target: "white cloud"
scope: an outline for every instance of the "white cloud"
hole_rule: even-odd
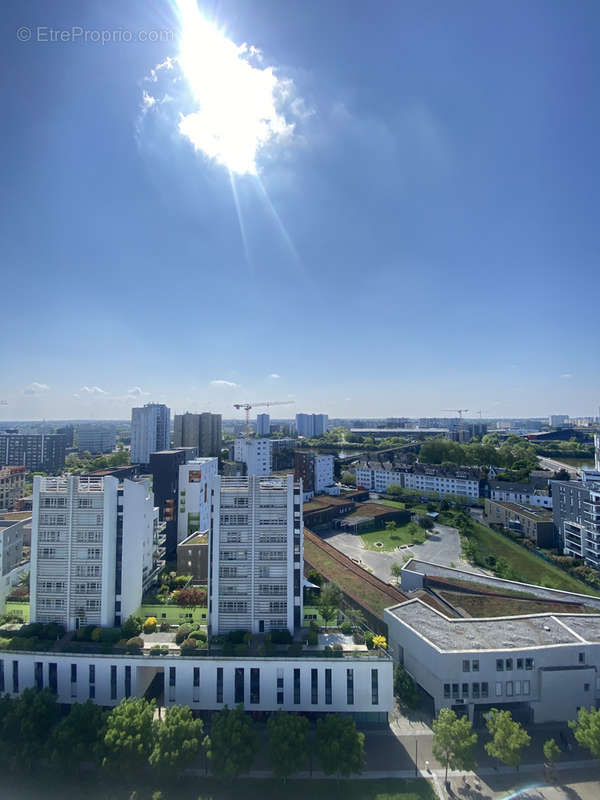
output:
[[[216,388],[238,388],[239,384],[230,381],[222,380],[211,380],[209,386]]]
[[[157,102],[156,98],[151,95],[145,90],[143,92],[143,96],[142,100],[144,108],[149,108],[153,106]]]
[[[86,386],[82,386],[78,391],[79,395],[83,394],[85,396],[100,396],[109,394],[104,390],[97,386],[92,386],[90,387]]]
[[[570,379],[574,377],[572,373],[565,373],[560,376],[563,379]]]
[[[142,390],[140,386],[136,386],[129,389],[127,393],[127,397],[132,397],[139,398],[145,396],[149,396],[151,392],[146,392]]]
[[[50,388],[48,385],[37,382],[33,382],[23,389],[23,394],[30,396],[38,395],[43,394],[50,390]]]
[[[275,373],[271,373],[268,377],[271,379],[279,379],[281,376],[279,374]]]

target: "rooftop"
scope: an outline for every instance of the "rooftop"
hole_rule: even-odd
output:
[[[490,503],[500,506],[538,522],[552,522],[553,516],[552,511],[536,507],[504,501],[489,500]]]
[[[208,531],[196,531],[189,536],[185,539],[178,543],[178,547],[182,546],[195,545],[203,545],[208,543]]]

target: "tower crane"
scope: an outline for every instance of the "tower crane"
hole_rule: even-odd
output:
[[[286,405],[295,403],[294,399],[285,401],[269,401],[254,403],[236,403],[232,405],[235,409],[245,411],[246,425],[246,438],[249,438],[249,429],[250,409],[258,407],[268,407],[276,405]]]
[[[470,409],[464,409],[442,409],[447,412],[451,411],[459,414],[459,441],[462,441],[463,437],[463,413],[467,413]]]

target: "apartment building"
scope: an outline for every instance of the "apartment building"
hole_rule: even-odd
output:
[[[328,415],[324,414],[312,414],[300,413],[296,415],[296,427],[298,435],[307,438],[316,438],[321,436],[328,431]]]
[[[404,488],[423,492],[428,494],[465,496],[471,498],[478,498],[480,494],[480,477],[477,471],[464,468],[447,469],[433,465],[416,464],[412,467],[395,467],[391,465],[387,468],[381,466],[362,464],[356,470],[356,484],[367,489],[384,492],[392,484],[400,485]]]
[[[18,501],[23,497],[25,485],[25,477],[27,470],[25,466],[7,466],[0,469],[0,510],[11,511],[16,508]]]
[[[308,452],[296,451],[294,455],[294,478],[297,482],[302,481],[303,491],[303,500],[307,501],[315,495],[323,493],[327,487],[333,486],[334,480],[334,457],[330,455],[320,455]]]
[[[375,491],[385,493],[390,485],[395,485],[404,486],[404,476],[410,468],[396,468],[391,465],[387,468],[383,467],[380,462],[365,463],[365,462],[356,467],[356,486]]]
[[[270,415],[265,413],[257,414],[256,421],[256,434],[258,437],[262,437],[270,435]]]
[[[191,576],[192,582],[196,584],[206,584],[208,581],[208,532],[197,530],[182,541],[177,544],[177,571],[179,575],[187,575]]]
[[[24,434],[16,432],[0,432],[0,466],[23,466],[32,471],[56,472],[64,469],[66,444],[65,436],[61,434]]]
[[[176,556],[176,549],[178,540],[179,474],[180,466],[196,457],[196,447],[180,447],[155,452],[150,455],[149,469],[152,476],[152,485],[154,496],[154,502],[158,508],[160,521],[165,524],[166,553],[169,560],[173,560]]]
[[[103,453],[110,453],[114,451],[116,443],[116,430],[114,425],[102,425],[80,424],[77,429],[77,448],[79,453],[88,452],[92,454]]]
[[[162,533],[149,484],[145,481],[124,481],[122,486],[112,477],[65,476],[58,478],[43,478],[35,475],[32,523],[30,597],[30,620],[37,622],[57,621],[70,630],[89,624],[108,626],[118,625],[139,607],[144,589],[155,579],[164,562],[161,541]]]
[[[210,584],[209,615],[212,635],[240,629],[259,633],[285,628],[292,632],[301,625],[303,557],[302,487],[289,476],[285,478],[251,476],[246,478],[216,477],[211,492],[211,525],[209,542]]]
[[[266,476],[271,474],[272,460],[271,439],[261,439],[239,438],[235,440],[234,449],[234,461],[246,464],[246,474],[249,476]]]
[[[532,541],[539,547],[550,548],[554,547],[554,528],[552,512],[548,510],[525,505],[492,500],[485,498],[485,514],[488,524],[495,525],[500,525],[506,529],[522,535]]]
[[[600,702],[600,616],[592,614],[541,614],[483,619],[450,618],[417,598],[384,610],[384,619],[388,626],[388,640],[394,657],[432,698],[436,716],[445,706],[466,714],[478,725],[483,725],[485,714],[492,708],[507,709],[522,722],[562,722],[576,718],[579,707],[596,707]]]
[[[146,465],[150,464],[150,454],[157,451],[162,451],[170,448],[170,409],[164,404],[149,403],[140,408],[132,408],[131,435],[131,463]]]
[[[546,480],[544,486],[540,486],[539,481],[511,483],[505,481],[489,480],[488,485],[491,499],[495,501],[523,504],[548,509],[552,509],[553,505],[552,495],[548,491],[548,481]]]
[[[210,487],[218,472],[218,460],[215,456],[188,460],[188,462],[179,466],[178,488],[179,496],[179,505],[177,515],[177,537],[178,545],[196,531],[207,531],[210,526]]]
[[[584,560],[586,564],[595,568],[600,568],[600,480],[593,479],[582,481],[552,481],[553,518],[557,536],[564,554]]]
[[[220,456],[222,445],[222,415],[207,412],[201,413],[186,413],[179,415],[175,415],[174,424],[174,447],[196,447],[198,456],[205,457],[211,457]]]

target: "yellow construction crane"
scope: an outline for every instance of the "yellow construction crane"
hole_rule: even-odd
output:
[[[268,401],[256,403],[237,403],[232,406],[238,410],[245,410],[246,422],[246,438],[249,438],[249,431],[250,409],[258,407],[268,407],[276,405],[286,405],[295,403],[294,399],[285,401]]]

